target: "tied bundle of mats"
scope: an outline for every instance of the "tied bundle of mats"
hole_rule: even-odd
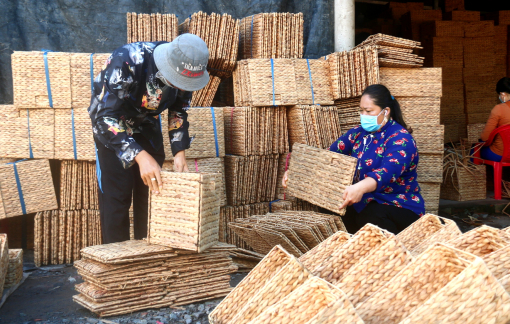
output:
[[[226,78],[230,77],[236,64],[239,40],[239,20],[233,18],[227,14],[222,15],[214,13],[209,15],[201,11],[192,15],[179,25],[179,34],[188,33],[195,34],[204,40],[209,50],[209,61],[207,67],[210,74],[222,78]]]
[[[128,12],[126,15],[127,27],[127,43],[142,42],[147,42],[166,41],[170,42],[178,36],[178,19],[176,15],[172,14],[162,14],[158,13],[148,14],[138,14],[134,12],[132,13]]]
[[[239,59],[264,58],[302,58],[303,52],[303,13],[260,13],[252,16],[246,17],[241,20],[239,50]]]
[[[209,321],[214,324],[225,323],[377,323],[506,323],[510,318],[510,296],[503,287],[509,280],[510,251],[509,228],[505,231],[483,226],[462,235],[454,222],[446,222],[438,216],[427,214],[397,236],[371,224],[366,225],[352,236],[342,231],[337,232],[311,250],[297,258],[279,245],[272,248],[266,256],[209,315]],[[416,252],[411,253],[408,247]]]
[[[275,245],[280,245],[296,257],[298,257],[309,251],[339,230],[346,231],[346,230],[339,216],[330,215],[307,211],[281,211],[259,216],[253,216],[246,218],[239,218],[228,224],[229,228],[251,247],[254,251],[265,254],[269,252]]]
[[[83,276],[84,282],[74,287],[80,294],[73,296],[73,300],[84,307],[101,316],[110,316],[124,314],[144,309],[177,306],[225,296],[231,291],[230,283],[230,274],[236,272],[238,268],[229,256],[231,252],[238,257],[242,257],[248,254],[238,250],[235,246],[222,243],[213,246],[202,253],[173,249],[159,245],[149,244],[143,241],[132,240],[123,242],[90,247],[81,250],[83,259],[74,263],[79,275]]]

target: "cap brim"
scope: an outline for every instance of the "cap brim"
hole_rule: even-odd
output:
[[[193,78],[182,75],[170,67],[165,61],[165,53],[171,45],[171,43],[166,43],[157,46],[154,51],[154,58],[156,65],[158,69],[162,74],[171,84],[180,89],[187,91],[197,91],[203,88],[208,84],[209,80],[209,74],[206,69],[202,76]]]

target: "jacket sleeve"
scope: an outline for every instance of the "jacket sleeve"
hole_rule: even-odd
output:
[[[168,119],[169,130],[168,128],[172,153],[174,157],[179,152],[190,148],[191,140],[189,134],[189,124],[187,111],[189,108],[192,92],[187,92],[179,91],[176,99],[173,105],[169,107]]]
[[[142,151],[142,148],[127,131],[124,123],[121,106],[124,104],[124,100],[131,100],[129,97],[129,91],[134,81],[134,69],[130,68],[129,64],[119,55],[112,55],[101,75],[102,80],[98,80],[99,82],[94,86],[101,87],[100,92],[97,96],[98,89],[92,101],[89,111],[91,117],[94,134],[98,140],[108,148],[114,151],[121,162],[124,168],[128,168],[135,163],[134,159],[138,153]]]
[[[495,107],[494,107],[491,112],[481,136],[482,141],[487,141],[492,131],[498,127],[501,116],[500,112],[499,105]]]
[[[397,181],[402,174],[411,167],[411,163],[417,153],[416,143],[409,133],[403,133],[399,132],[397,135],[389,139],[376,148],[376,154],[384,159],[383,160],[381,167],[365,174],[365,178],[371,177],[377,181],[377,188],[374,192],[380,192],[384,186]]]
[[[356,130],[356,128],[350,130],[343,135],[338,138],[329,148],[330,151],[343,154],[345,155],[349,155],[351,154],[354,141],[353,137],[354,135],[354,130]]]

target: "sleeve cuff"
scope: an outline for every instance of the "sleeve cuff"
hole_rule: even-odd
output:
[[[132,141],[127,147],[125,150],[120,152],[120,154],[119,158],[124,168],[127,169],[131,167],[135,162],[135,158],[143,149],[139,144],[134,141]]]

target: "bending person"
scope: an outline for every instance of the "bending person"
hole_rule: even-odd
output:
[[[350,233],[354,233],[366,224],[371,223],[396,234],[404,229],[425,213],[424,203],[417,180],[417,167],[419,159],[416,144],[403,119],[399,104],[384,85],[371,85],[364,90],[360,103],[360,115],[361,125],[353,128],[343,135],[331,145],[329,150],[358,158],[358,162],[354,178],[353,185],[346,188],[343,197],[344,201],[340,208],[347,207],[346,213],[342,218],[347,229]],[[286,173],[282,183],[286,188],[287,176]]]

